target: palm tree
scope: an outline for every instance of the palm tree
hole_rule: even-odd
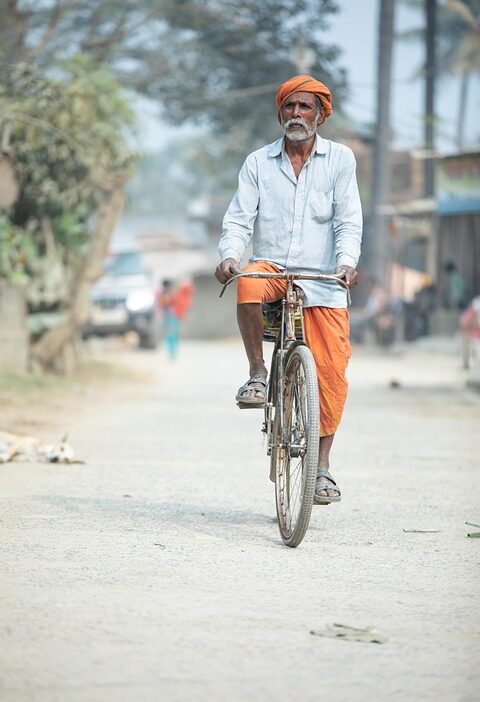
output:
[[[480,0],[446,0],[438,6],[438,18],[436,30],[436,52],[437,76],[443,73],[452,74],[459,74],[461,83],[457,117],[456,140],[458,148],[462,148],[464,143],[465,119],[468,96],[469,83],[472,75],[480,69]],[[403,32],[398,35],[400,39],[426,42],[426,27],[420,27]],[[405,3],[420,9],[425,5],[425,0],[404,0]],[[425,65],[420,71],[425,74]]]
[[[460,0],[449,0],[446,5],[447,21],[449,25],[440,44],[443,48],[443,55],[441,59],[447,71],[460,74],[461,85],[460,90],[460,98],[458,106],[456,139],[458,148],[464,148],[465,118],[468,99],[468,90],[471,77],[475,72],[480,71],[480,2],[475,0],[468,2]]]
[[[372,262],[372,267],[376,277],[381,284],[385,284],[389,255],[389,243],[385,218],[381,208],[389,201],[389,185],[388,181],[389,163],[390,100],[392,51],[394,30],[395,0],[381,0],[379,8],[377,78],[377,91],[376,124],[374,154],[370,228],[371,236],[368,249]]]

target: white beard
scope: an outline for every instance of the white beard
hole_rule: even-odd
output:
[[[293,118],[282,125],[284,135],[291,141],[298,142],[306,141],[312,137],[316,132],[316,125],[314,122],[309,126],[303,119],[297,118]],[[302,129],[291,128],[294,125],[300,125]]]

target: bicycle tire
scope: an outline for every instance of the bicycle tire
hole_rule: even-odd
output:
[[[271,459],[271,471],[275,476],[275,486],[277,517],[280,534],[283,541],[288,547],[297,547],[303,539],[308,528],[313,504],[318,462],[320,412],[316,366],[311,351],[304,345],[298,345],[288,355],[285,364],[283,387],[278,389],[274,423]],[[278,392],[283,392],[284,410],[284,442],[279,434]],[[294,487],[298,488],[298,494],[292,507]],[[299,428],[298,417],[299,409],[302,416],[300,421],[303,426]],[[292,431],[297,433],[292,442]],[[293,508],[298,508],[293,516]],[[291,423],[296,417],[295,426]],[[292,470],[292,458],[295,466]],[[295,455],[297,451],[302,455]]]

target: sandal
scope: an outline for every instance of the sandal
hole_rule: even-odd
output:
[[[239,388],[235,399],[239,408],[243,409],[248,408],[260,408],[264,407],[265,403],[266,390],[267,386],[267,381],[265,375],[253,375],[244,385]],[[249,391],[253,391],[258,394],[261,393],[264,397],[255,396],[249,397],[245,397],[245,393]]]
[[[341,499],[341,494],[340,489],[336,482],[327,469],[319,469],[317,473],[317,478],[315,486],[314,504],[320,505],[321,504],[329,504],[332,502],[339,502]],[[330,490],[336,490],[340,494],[331,496],[327,495],[319,495],[318,493],[323,490],[323,491]]]

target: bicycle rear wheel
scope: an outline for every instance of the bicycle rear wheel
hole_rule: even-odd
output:
[[[282,541],[289,547],[297,547],[303,539],[309,524],[313,503],[318,461],[320,416],[316,367],[312,354],[306,346],[298,346],[291,352],[286,363],[283,388],[278,388],[283,394],[284,420],[283,433],[280,424],[280,413],[277,405],[274,422],[271,461],[271,473],[275,475],[277,518]]]

